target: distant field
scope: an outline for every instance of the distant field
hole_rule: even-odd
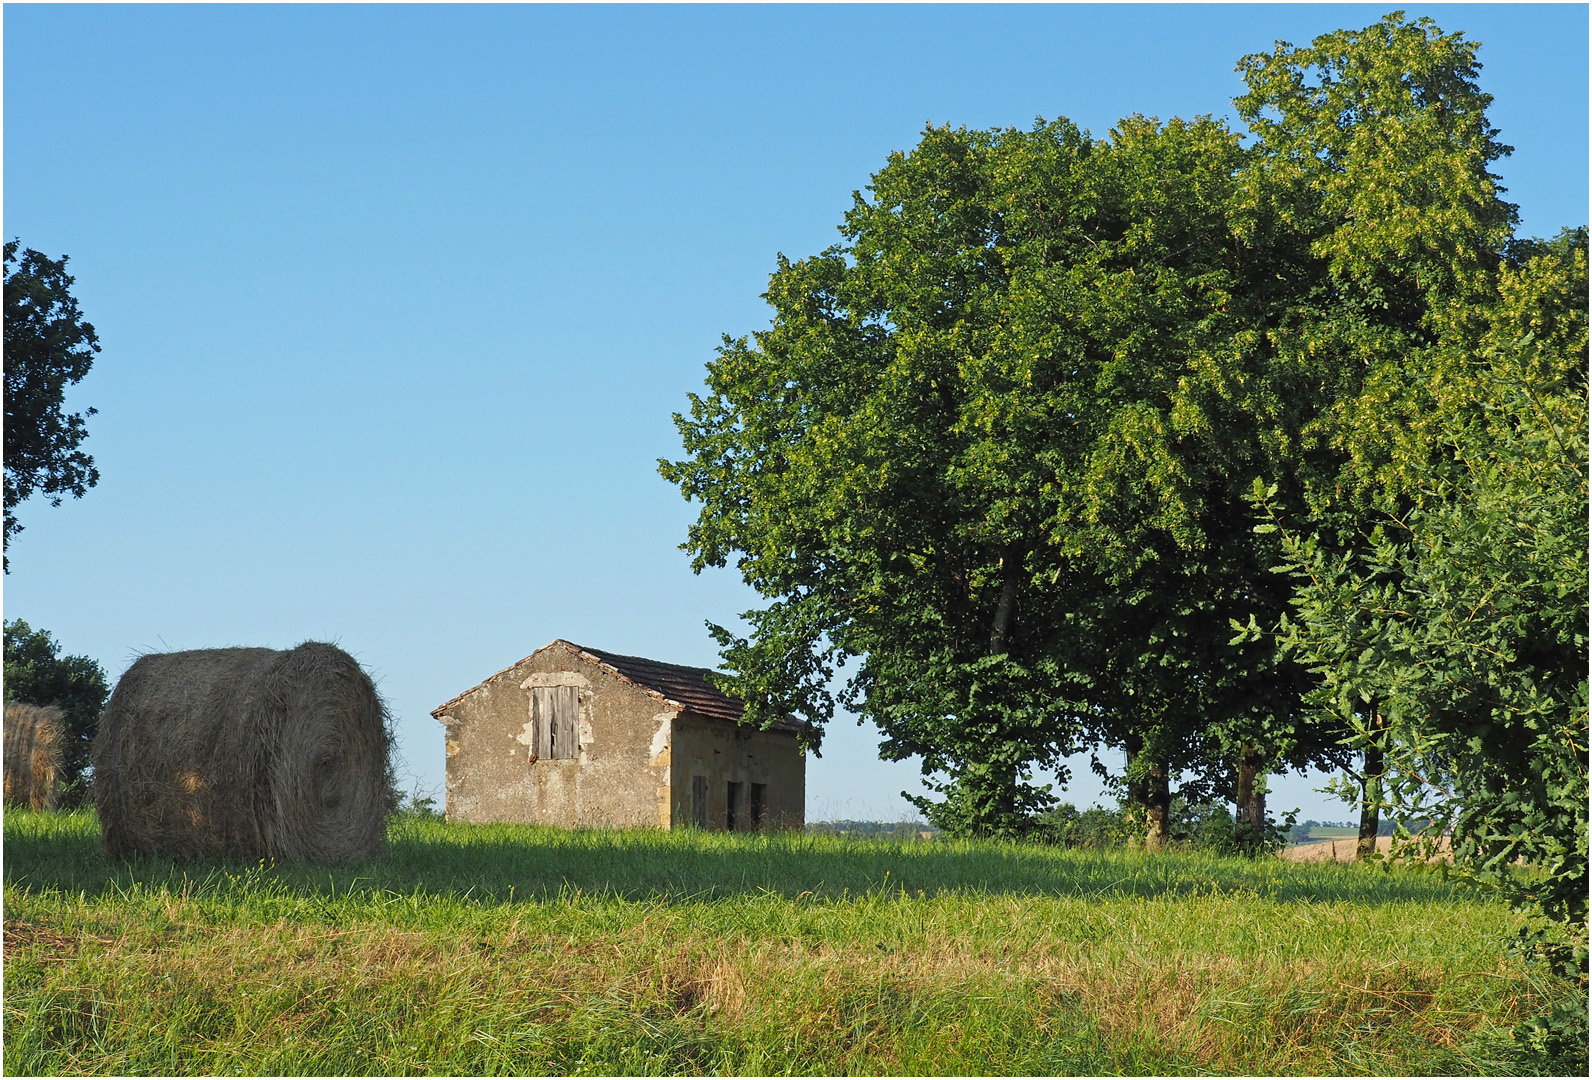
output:
[[[1340,828],[1315,826],[1310,829],[1309,834],[1311,840],[1356,838],[1359,830],[1352,828]]]
[[[108,862],[99,853],[92,814],[5,813],[5,1068],[8,1074],[538,1074],[602,1073],[1035,1074],[1164,1073],[1327,1074],[1510,1073],[1505,1031],[1567,991],[1505,952],[1516,918],[1490,897],[1417,869],[1085,852],[996,843],[879,841],[804,835],[735,836],[396,823],[388,860],[362,869]]]

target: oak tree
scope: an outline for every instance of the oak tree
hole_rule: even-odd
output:
[[[84,320],[70,289],[74,279],[66,273],[66,256],[56,261],[31,248],[18,253],[21,243],[15,239],[4,243],[4,373],[5,393],[4,480],[4,548],[21,528],[14,510],[35,492],[49,497],[52,505],[59,505],[64,495],[80,497],[100,478],[92,458],[79,448],[87,433],[84,418],[96,410],[68,414],[63,403],[66,388],[84,379],[100,346],[93,326]]]

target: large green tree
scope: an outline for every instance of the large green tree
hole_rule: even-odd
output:
[[[68,414],[63,406],[66,388],[85,378],[100,347],[94,327],[84,320],[70,289],[74,279],[65,272],[67,258],[53,260],[32,248],[19,252],[20,242],[14,239],[4,243],[4,376],[5,390],[4,481],[4,548],[21,528],[14,510],[35,492],[49,497],[52,505],[59,505],[64,495],[81,497],[100,477],[91,457],[79,448],[87,433],[84,418],[96,410]]]
[[[1128,118],[1098,141],[1061,120],[1026,132],[929,129],[913,152],[894,155],[842,224],[843,243],[810,260],[781,261],[766,296],[775,312],[770,330],[725,344],[681,429],[688,457],[662,471],[703,508],[687,542],[698,569],[731,561],[771,605],[745,615],[753,630],[743,639],[715,627],[734,686],[761,715],[796,710],[821,725],[834,711],[827,687],[836,662],[857,659],[845,698],[883,728],[886,756],[921,755],[945,800],[929,809],[943,826],[1008,831],[1045,798],[1022,777],[1075,747],[1113,745],[1128,753],[1125,787],[1152,844],[1165,837],[1172,782],[1181,777],[1191,797],[1232,796],[1251,843],[1265,838],[1264,774],[1279,768],[1347,764],[1349,720],[1304,704],[1312,677],[1264,636],[1230,634],[1232,620],[1275,624],[1292,591],[1271,569],[1281,551],[1245,496],[1259,481],[1271,515],[1342,550],[1355,549],[1409,460],[1385,432],[1389,409],[1415,410],[1408,384],[1456,311],[1488,302],[1505,261],[1514,214],[1488,168],[1502,154],[1476,82],[1475,44],[1395,14],[1370,27],[1246,58],[1239,110],[1254,138],[1247,147],[1220,122]]]
[[[689,458],[662,465],[663,474],[704,506],[687,542],[697,569],[734,559],[746,580],[773,603],[746,615],[753,633],[742,639],[716,627],[735,685],[756,718],[798,711],[820,728],[836,708],[829,684],[836,662],[857,661],[842,698],[880,723],[888,758],[922,754],[925,772],[948,775],[937,820],[955,826],[1010,830],[1043,800],[1021,774],[1071,748],[1078,721],[1058,689],[1056,559],[1045,538],[1056,497],[1051,458],[1077,437],[1079,405],[1055,394],[1054,359],[1015,347],[1013,279],[1038,262],[1071,263],[1087,244],[1088,210],[1075,197],[1087,190],[1092,141],[1062,120],[1024,133],[929,129],[913,153],[895,155],[845,217],[845,243],[795,263],[782,258],[765,295],[775,312],[773,325],[750,339],[726,340],[689,418],[677,417]],[[1025,189],[1056,193],[1052,205],[1022,195]]]
[[[753,633],[741,639],[715,626],[736,691],[763,717],[795,710],[821,726],[836,706],[827,687],[836,661],[857,660],[844,697],[884,730],[886,757],[920,756],[944,801],[925,808],[945,827],[1012,832],[1045,799],[1024,774],[1080,746],[1108,742],[1130,752],[1129,790],[1143,807],[1150,840],[1165,839],[1172,775],[1190,769],[1224,792],[1232,788],[1226,741],[1292,722],[1301,688],[1267,645],[1229,645],[1228,620],[1265,597],[1279,614],[1288,590],[1265,571],[1273,559],[1241,496],[1255,475],[1274,476],[1279,464],[1233,392],[1245,383],[1243,264],[1226,216],[1244,154],[1235,135],[1210,119],[1164,123],[1134,116],[1096,142],[1065,121],[991,133],[930,128],[912,153],[894,155],[845,219],[845,243],[809,260],[782,261],[766,295],[776,314],[770,330],[724,344],[689,418],[677,417],[689,458],[663,464],[664,475],[704,506],[687,542],[698,569],[735,560],[745,579],[774,603],[746,615]],[[1309,757],[1319,746],[1297,737],[1271,754]]]

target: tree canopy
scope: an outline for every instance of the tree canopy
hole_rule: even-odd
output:
[[[1541,944],[1558,964],[1585,969],[1588,878],[1587,794],[1588,696],[1587,234],[1582,228],[1547,243],[1518,245],[1489,302],[1448,311],[1437,346],[1420,360],[1414,385],[1436,419],[1396,434],[1399,485],[1384,485],[1359,545],[1334,547],[1309,534],[1286,532],[1284,564],[1297,581],[1296,611],[1282,622],[1284,641],[1320,677],[1310,704],[1349,726],[1354,744],[1386,743],[1384,797],[1397,812],[1450,828],[1458,860],[1551,925],[1572,930],[1542,934]]]
[[[1014,832],[1049,800],[1030,775],[1078,749],[1116,746],[1129,754],[1124,790],[1144,811],[1148,838],[1164,837],[1174,777],[1193,801],[1230,795],[1264,821],[1264,774],[1282,767],[1346,766],[1367,712],[1322,707],[1323,661],[1254,628],[1282,627],[1298,582],[1274,568],[1297,563],[1303,536],[1325,557],[1357,559],[1376,548],[1376,522],[1421,506],[1436,463],[1455,454],[1454,416],[1468,408],[1438,375],[1473,363],[1524,289],[1545,249],[1512,239],[1516,216],[1489,168],[1507,151],[1487,122],[1474,42],[1396,13],[1361,31],[1341,32],[1241,60],[1246,93],[1235,102],[1251,141],[1214,119],[1126,118],[1099,140],[1064,119],[992,132],[929,126],[911,151],[893,154],[843,219],[840,244],[803,260],[780,258],[765,295],[774,313],[768,329],[724,342],[679,428],[687,456],[659,467],[701,510],[685,542],[696,569],[733,564],[769,604],[746,614],[746,637],[713,625],[734,690],[757,719],[799,712],[818,732],[842,702],[880,725],[885,757],[919,756],[941,800],[923,807],[938,825],[967,831]],[[837,702],[831,679],[851,666]]]
[[[100,347],[94,327],[84,320],[70,289],[74,279],[65,273],[66,256],[56,261],[31,248],[18,253],[20,241],[14,239],[4,243],[5,434],[4,439],[4,548],[21,528],[14,510],[36,492],[50,497],[52,505],[59,505],[64,495],[80,497],[100,478],[92,458],[79,448],[87,433],[84,418],[96,410],[67,414],[64,405],[65,390],[86,376]]]
[[[682,431],[689,458],[662,471],[704,507],[687,543],[699,568],[731,559],[773,605],[746,615],[755,632],[741,639],[715,626],[738,692],[762,718],[792,710],[821,725],[835,709],[828,687],[836,662],[857,660],[844,699],[880,724],[887,757],[919,755],[946,800],[926,808],[941,826],[1011,832],[1046,801],[1023,773],[1101,740],[1125,747],[1159,778],[1163,819],[1168,769],[1201,768],[1224,788],[1224,740],[1287,722],[1300,693],[1269,648],[1228,644],[1227,621],[1264,597],[1279,614],[1288,589],[1265,572],[1272,561],[1241,497],[1254,475],[1278,472],[1235,390],[1250,360],[1233,348],[1244,325],[1244,268],[1226,218],[1244,156],[1236,136],[1209,118],[1165,123],[1132,116],[1097,143],[1067,121],[991,133],[930,127],[912,153],[894,155],[845,219],[845,243],[804,261],[782,260],[766,294],[776,313],[771,329],[724,345]],[[1297,756],[1303,741],[1269,749]]]

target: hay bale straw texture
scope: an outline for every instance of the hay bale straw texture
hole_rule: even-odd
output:
[[[54,810],[58,795],[58,780],[62,756],[62,734],[64,730],[64,712],[58,707],[6,702],[3,720],[3,780],[5,805],[27,806],[37,810]]]
[[[144,655],[121,677],[100,721],[93,751],[95,796],[105,849],[113,858],[139,854],[174,857],[345,863],[377,858],[384,850],[390,740],[385,708],[371,680],[350,655],[327,643],[307,642],[293,649],[233,648]]]

